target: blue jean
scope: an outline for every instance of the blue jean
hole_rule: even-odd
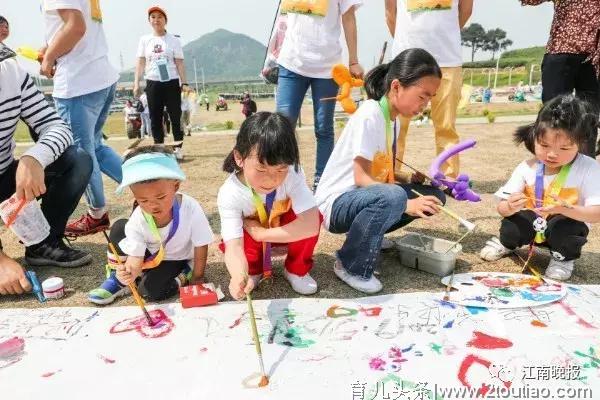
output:
[[[385,233],[394,231],[410,223],[416,218],[405,214],[408,200],[418,197],[410,191],[412,187],[424,195],[432,195],[437,197],[445,204],[445,195],[438,189],[429,186],[414,184],[395,185],[391,184],[379,184],[357,189],[342,194],[333,202],[329,225],[330,233],[347,233],[346,239],[341,249],[337,252],[337,256],[341,263],[348,273],[366,279],[371,278],[381,247],[381,243]]]
[[[56,108],[59,115],[72,129],[75,144],[88,153],[92,159],[93,168],[90,180],[85,192],[87,202],[90,207],[96,209],[105,207],[106,203],[101,172],[105,174],[119,184],[123,178],[121,169],[122,159],[113,149],[103,143],[102,129],[108,116],[109,109],[115,95],[116,83],[110,87],[88,94],[67,99],[55,98]]]
[[[315,134],[317,142],[315,173],[317,180],[321,176],[334,147],[334,121],[335,101],[319,101],[323,98],[336,96],[338,92],[338,85],[331,79],[310,78],[294,73],[279,65],[279,76],[276,103],[276,109],[289,118],[294,127],[298,119],[303,101],[309,87],[311,88],[315,126]]]

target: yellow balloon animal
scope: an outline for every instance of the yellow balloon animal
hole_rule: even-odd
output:
[[[354,78],[347,67],[342,64],[336,64],[332,70],[332,76],[334,80],[340,88],[340,92],[335,98],[340,102],[342,107],[346,113],[352,114],[357,110],[357,106],[351,96],[352,88],[357,87],[362,87],[364,84],[363,80]]]

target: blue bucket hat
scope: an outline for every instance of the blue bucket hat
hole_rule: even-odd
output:
[[[175,156],[162,153],[143,153],[129,159],[122,164],[122,172],[123,178],[121,183],[116,190],[116,193],[122,193],[125,188],[133,184],[149,180],[160,179],[171,179],[181,181],[186,181],[185,175],[179,166]]]

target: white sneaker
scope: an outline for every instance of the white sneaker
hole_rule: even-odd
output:
[[[183,149],[179,147],[176,147],[174,150],[174,154],[177,160],[179,161],[183,160],[184,156]]]
[[[560,281],[568,280],[571,276],[574,268],[574,260],[568,261],[560,261],[552,258],[545,272],[545,276],[548,278]]]
[[[335,275],[351,287],[361,292],[369,294],[373,294],[378,292],[382,290],[382,284],[373,274],[370,279],[363,279],[357,276],[349,274],[337,259],[333,267]]]
[[[303,276],[301,276],[291,273],[284,269],[284,276],[288,281],[292,287],[293,290],[298,293],[304,295],[310,295],[316,293],[317,289],[317,284],[315,280],[308,273]]]
[[[511,250],[502,245],[498,238],[494,237],[486,242],[486,246],[482,249],[480,253],[480,257],[484,260],[489,261],[495,261],[513,252],[513,250]]]
[[[396,244],[395,242],[385,237],[383,237],[381,244],[381,250],[384,251],[390,250],[394,248],[395,248]]]

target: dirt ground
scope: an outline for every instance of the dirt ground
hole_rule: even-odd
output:
[[[462,138],[475,138],[478,142],[477,147],[462,154],[462,171],[470,174],[475,183],[474,189],[482,194],[483,202],[475,204],[451,200],[447,206],[478,225],[476,232],[465,240],[457,262],[457,272],[486,271],[520,272],[520,263],[516,257],[505,258],[496,262],[484,262],[477,256],[486,240],[497,233],[500,220],[495,211],[494,191],[507,179],[515,166],[528,155],[525,150],[515,148],[511,142],[511,136],[516,124],[459,125]],[[234,144],[234,136],[220,133],[200,133],[186,139],[185,148],[186,158],[182,165],[189,179],[182,186],[183,191],[195,197],[203,206],[215,233],[219,232],[219,220],[216,205],[216,194],[227,175],[220,170],[222,161]],[[73,246],[92,252],[95,258],[91,265],[71,270],[47,267],[34,269],[41,280],[53,275],[62,277],[70,290],[68,296],[62,300],[47,302],[45,306],[87,306],[86,293],[101,283],[104,277],[106,247],[103,235],[97,234],[74,241]],[[319,284],[319,291],[313,296],[328,298],[354,298],[362,295],[337,279],[333,273],[334,252],[341,246],[345,236],[323,232],[315,252],[315,264],[312,274]],[[379,272],[384,288],[381,294],[422,291],[442,291],[438,276],[400,266],[397,253],[392,251],[381,254]],[[600,226],[595,226],[591,231],[581,259],[577,263],[571,282],[579,284],[600,284]],[[434,155],[433,129],[429,126],[411,128],[407,145],[406,161],[426,171]],[[408,232],[417,232],[454,241],[460,236],[456,221],[442,214],[429,221],[417,221],[389,236],[398,237]],[[274,260],[275,278],[273,283],[259,287],[253,296],[258,299],[298,297],[282,276],[282,258]],[[226,290],[229,278],[216,244],[210,246],[206,275],[208,279]],[[128,216],[132,202],[131,194],[114,196],[115,183],[107,180],[105,191],[108,195],[111,221]],[[302,160],[307,177],[311,177],[314,170],[315,142],[312,130],[302,130],[299,135]],[[40,306],[32,295],[20,296],[7,296],[0,298],[0,307],[35,307]],[[3,226],[0,230],[6,252],[21,261],[24,254],[23,248]],[[548,261],[548,253],[542,253],[533,258],[533,265],[543,271]],[[108,143],[121,153],[128,144],[126,140],[110,139]],[[134,305],[133,298],[126,296],[113,305]],[[85,209],[83,201],[74,215],[79,216]]]

